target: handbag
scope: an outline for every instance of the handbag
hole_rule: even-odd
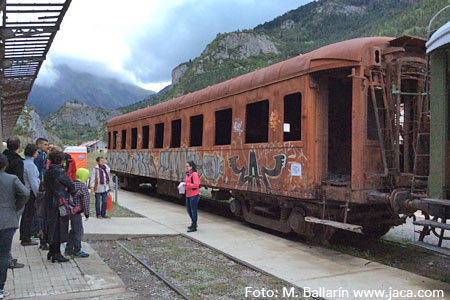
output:
[[[60,216],[63,217],[69,217],[76,214],[80,211],[80,206],[75,204],[72,197],[69,193],[64,193],[63,195],[59,195],[59,204],[58,208]]]

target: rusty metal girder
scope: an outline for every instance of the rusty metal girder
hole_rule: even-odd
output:
[[[0,10],[4,13],[0,30],[0,61],[3,69],[0,73],[1,121],[0,128],[0,138],[9,136],[21,112],[44,60],[47,54],[64,16],[72,0],[63,0],[59,3],[51,3],[41,0],[23,3],[9,3],[5,0],[0,0]]]

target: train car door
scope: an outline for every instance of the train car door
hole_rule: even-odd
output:
[[[339,181],[350,182],[351,178],[352,160],[352,79],[348,76],[352,73],[350,69],[335,69],[326,73],[328,85],[328,98],[327,100],[328,112],[327,116],[328,120],[328,149],[327,168],[328,172],[326,181]]]

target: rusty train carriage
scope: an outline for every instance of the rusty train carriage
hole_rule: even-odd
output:
[[[387,195],[399,188],[409,189],[414,181],[413,168],[427,168],[426,161],[419,164],[412,150],[418,133],[417,119],[424,102],[421,92],[425,83],[425,39],[406,36],[396,39],[379,37],[354,39],[323,47],[314,51],[175,99],[114,118],[108,124],[108,159],[113,171],[119,175],[122,185],[132,186],[146,181],[156,185],[158,192],[177,196],[176,184],[184,179],[186,161],[192,160],[198,165],[201,186],[213,188],[213,197],[223,199],[234,198],[231,203],[232,212],[250,222],[284,232],[294,231],[312,238],[329,236],[331,227],[362,231],[372,235],[382,235],[392,226],[403,222],[398,213],[386,204]]]

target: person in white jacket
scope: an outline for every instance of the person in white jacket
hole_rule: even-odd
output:
[[[99,218],[111,218],[106,215],[106,210],[108,194],[112,187],[112,179],[110,173],[110,169],[104,162],[104,157],[97,157],[96,159],[97,163],[96,167],[92,170],[90,181],[90,189],[95,193],[95,197],[96,217]]]

